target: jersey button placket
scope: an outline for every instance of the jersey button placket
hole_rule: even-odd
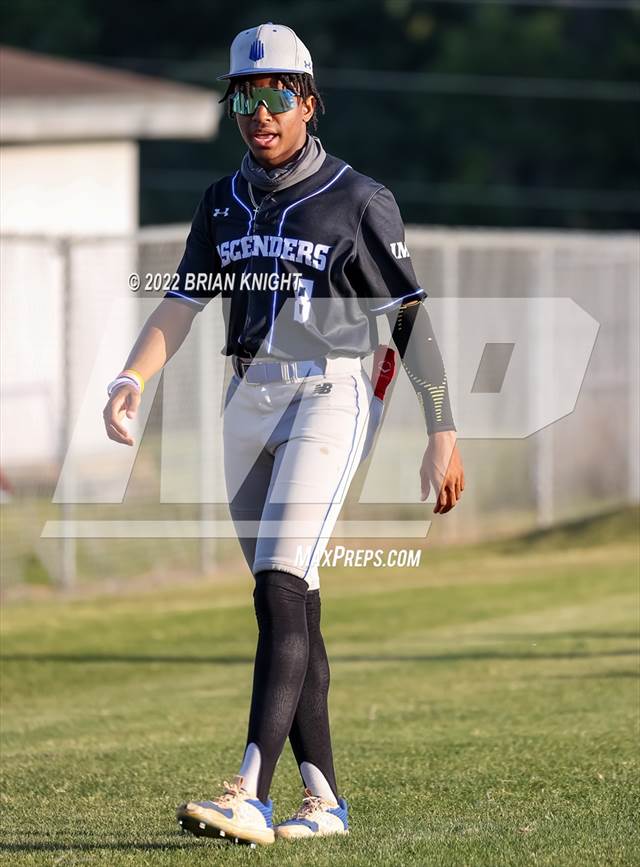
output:
[[[266,200],[267,196],[263,197],[259,205],[255,200],[251,184],[248,182],[248,189],[249,197],[253,210],[253,214],[246,235],[251,236],[256,234],[256,226],[259,213]],[[249,304],[247,304],[245,319],[242,332],[246,335],[249,325]],[[243,273],[253,273],[253,261],[254,257],[253,251]]]
[[[273,193],[266,193],[258,204],[255,200],[251,184],[248,184],[249,197],[253,208],[253,215],[247,235],[254,235],[258,233],[257,225],[259,217],[264,206],[273,199]],[[247,313],[246,313],[243,331],[246,335],[250,322],[249,313],[250,305],[247,303]],[[252,251],[245,273],[253,274],[253,265],[254,255]]]

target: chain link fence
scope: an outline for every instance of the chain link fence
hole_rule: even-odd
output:
[[[2,572],[5,585],[54,582],[65,585],[86,581],[125,581],[141,576],[190,574],[208,571],[238,553],[234,539],[196,530],[228,518],[227,507],[210,493],[222,489],[218,406],[210,394],[220,395],[230,368],[220,353],[224,338],[220,305],[213,302],[198,316],[184,345],[169,364],[146,410],[146,427],[136,454],[106,441],[101,420],[106,384],[122,366],[141,326],[161,293],[129,290],[129,274],[172,275],[181,256],[188,226],[142,229],[135,237],[66,238],[7,236],[0,238],[2,297]],[[637,235],[408,228],[407,241],[421,285],[425,286],[447,368],[468,483],[460,506],[432,526],[429,539],[451,542],[492,537],[589,515],[639,500],[639,321],[640,247]],[[419,503],[418,467],[426,439],[415,397],[401,371],[375,453],[358,474],[342,517],[375,523],[377,540],[389,521],[427,522],[432,508]],[[574,322],[581,316],[595,327],[580,382],[568,412],[525,429],[490,422],[522,405],[533,418],[544,418],[573,351],[584,354],[588,341]],[[516,356],[522,319],[528,336],[524,381],[517,386],[518,403],[506,395],[495,405]],[[507,348],[497,386],[484,385],[483,365],[495,346]],[[468,406],[475,405],[486,420],[479,424]],[[46,534],[52,525],[65,531]]]

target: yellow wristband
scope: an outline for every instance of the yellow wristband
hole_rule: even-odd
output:
[[[127,375],[133,378],[138,382],[140,389],[140,393],[144,392],[145,381],[141,374],[137,370],[129,368],[122,371],[120,375]]]

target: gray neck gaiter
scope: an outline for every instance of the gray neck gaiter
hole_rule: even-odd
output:
[[[240,169],[242,175],[248,183],[264,191],[273,191],[287,188],[309,177],[319,169],[325,160],[326,153],[318,137],[308,135],[306,142],[301,152],[294,160],[273,169],[266,169],[257,162],[249,150],[243,158]]]

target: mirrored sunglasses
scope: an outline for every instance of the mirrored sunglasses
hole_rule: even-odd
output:
[[[269,87],[257,87],[251,89],[249,96],[239,91],[233,94],[231,98],[231,107],[234,113],[242,115],[252,115],[262,103],[270,114],[277,114],[292,110],[296,105],[297,94],[289,89],[281,89]]]

